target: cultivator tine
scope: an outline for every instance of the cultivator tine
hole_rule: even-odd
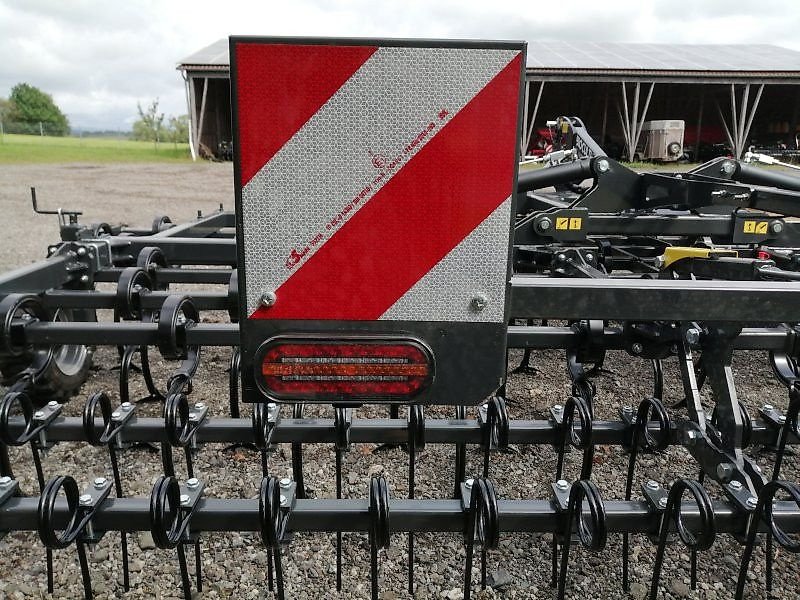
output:
[[[507,449],[509,444],[509,416],[505,399],[501,396],[494,396],[484,405],[480,407],[479,414],[482,428],[484,453],[483,458],[483,478],[488,478],[490,455],[491,449],[503,450]]]
[[[338,406],[334,406],[335,455],[335,465],[336,473],[335,477],[336,495],[337,500],[342,498],[342,464],[343,454],[350,448],[350,431],[352,420],[352,409]],[[341,591],[342,587],[342,533],[340,529],[336,533],[336,581],[337,591]]]
[[[265,547],[270,551],[268,555],[270,557],[268,578],[269,590],[273,590],[272,563],[274,565],[278,599],[284,600],[284,583],[281,556],[281,544],[284,539],[286,526],[289,514],[294,501],[294,488],[289,481],[280,481],[274,476],[265,476],[261,482],[259,494],[259,519],[261,540]]]
[[[466,444],[458,441],[455,445],[454,470],[454,479],[453,498],[461,498],[461,486],[465,479],[466,469]],[[455,408],[455,418],[462,421],[466,419],[466,407],[458,404]]]
[[[491,481],[485,478],[473,478],[467,480],[462,486],[462,504],[466,509],[466,533],[465,537],[466,547],[463,600],[470,599],[474,548],[476,543],[480,546],[483,558],[481,572],[481,587],[485,590],[486,584],[485,552],[489,549],[496,549],[499,543],[499,523],[497,498],[494,487]]]
[[[658,587],[669,528],[673,524],[683,544],[694,552],[708,550],[713,544],[716,537],[716,531],[713,506],[706,491],[698,481],[687,479],[680,479],[672,485],[667,496],[660,487],[645,486],[645,495],[653,509],[661,513],[657,549],[650,589],[650,600],[656,600],[658,593]],[[695,531],[690,531],[683,521],[682,514],[683,506],[682,499],[687,491],[691,494],[699,515],[699,525]],[[693,562],[691,574],[692,590],[696,588],[696,566]]]
[[[369,506],[370,526],[369,530],[371,594],[372,600],[379,600],[378,567],[378,550],[388,548],[390,544],[390,513],[389,509],[390,499],[389,488],[385,478],[379,475],[373,475],[370,480],[369,495]]]
[[[415,499],[416,469],[416,461],[417,453],[425,449],[425,421],[424,406],[415,404],[408,407],[408,441],[409,467],[408,473],[409,499]],[[414,533],[409,531],[408,538],[408,592],[413,598],[414,594]]]
[[[241,375],[241,356],[238,348],[234,348],[231,353],[229,372],[229,409],[231,418],[240,418],[239,399],[239,383]]]
[[[274,403],[260,403],[254,405],[251,418],[255,443],[255,446],[259,451],[261,459],[262,473],[262,477],[267,477],[269,468],[268,459],[269,453],[273,447],[273,443],[272,439],[276,426],[280,419],[280,406]]]
[[[303,470],[303,456],[302,443],[298,442],[292,442],[291,447],[291,454],[293,478],[297,487],[296,494],[298,499],[303,499],[306,497]],[[292,408],[292,419],[303,419],[304,404],[300,403],[295,403]]]
[[[629,456],[625,490],[625,500],[631,499],[636,462],[639,451],[648,452],[661,452],[669,446],[671,425],[668,414],[662,402],[657,398],[645,398],[640,404],[634,415],[632,407],[624,406],[621,412],[621,416],[627,427],[630,437],[630,441],[627,445]],[[622,587],[625,592],[629,592],[629,533],[623,532],[623,540]],[[650,425],[653,421],[657,424],[657,430],[651,432]],[[651,487],[658,484],[653,481],[647,482]]]

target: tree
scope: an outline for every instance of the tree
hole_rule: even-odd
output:
[[[189,140],[189,122],[188,115],[181,115],[177,117],[171,116],[168,122],[168,134],[169,140],[173,142],[176,148],[178,143],[187,143]]]
[[[10,120],[10,116],[14,109],[13,103],[9,100],[0,97],[0,121],[5,121]]]
[[[11,121],[16,121],[22,129],[29,133],[39,133],[44,127],[49,135],[63,136],[68,134],[70,130],[67,118],[55,103],[50,95],[27,83],[20,83],[12,88],[9,100],[12,105],[9,116]]]
[[[158,108],[159,100],[155,99],[144,111],[140,103],[137,103],[137,107],[140,118],[133,125],[133,129],[132,133],[134,139],[144,141],[153,141],[156,146],[163,139],[163,129],[164,113],[159,113]]]

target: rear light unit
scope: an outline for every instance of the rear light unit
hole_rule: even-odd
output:
[[[360,401],[364,400],[407,401],[417,396],[429,386],[434,376],[434,360],[431,352],[421,341],[405,338],[369,337],[356,336],[336,339],[305,336],[278,336],[267,341],[259,348],[255,363],[257,385],[268,398],[280,401]]]

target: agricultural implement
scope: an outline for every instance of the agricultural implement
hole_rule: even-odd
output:
[[[695,588],[698,558],[724,535],[739,541],[737,596],[772,586],[776,546],[785,562],[800,549],[800,486],[780,476],[798,436],[800,405],[800,179],[723,157],[684,173],[636,173],[603,155],[541,170],[517,171],[519,101],[524,62],[524,44],[232,38],[236,147],[236,212],[219,211],[179,225],[159,216],[149,229],[82,223],[80,212],[59,209],[61,240],[47,247],[47,259],[0,276],[0,366],[8,388],[0,403],[0,532],[35,531],[47,549],[48,587],[53,588],[52,551],[76,546],[86,597],[93,596],[87,548],[108,532],[121,532],[124,589],[129,588],[127,542],[134,532],[149,531],[158,549],[176,549],[184,597],[202,588],[202,538],[209,532],[253,532],[269,553],[265,586],[285,597],[285,548],[303,532],[330,532],[337,549],[335,586],[342,590],[342,532],[361,532],[369,539],[371,596],[379,598],[380,551],[407,535],[408,592],[416,592],[414,545],[415,536],[430,531],[464,535],[463,597],[470,598],[479,554],[481,586],[487,585],[487,566],[505,534],[534,533],[550,537],[552,585],[558,598],[567,597],[575,548],[600,552],[614,534],[622,537],[620,590],[631,588],[630,535],[647,534],[657,552],[647,587],[656,599],[666,553],[687,548]],[[526,402],[508,392],[509,372],[533,372],[532,356],[553,349],[564,352],[572,390],[553,399],[546,419],[515,419],[512,412]],[[211,496],[193,458],[211,441],[252,449],[264,476],[237,500]],[[551,447],[556,460],[548,497],[502,496],[495,484],[494,458],[501,451],[533,445]],[[408,478],[398,483],[377,472],[366,481],[364,498],[342,498],[342,457],[355,444],[403,445],[408,453]],[[740,402],[731,367],[735,352],[765,351],[786,394],[785,408]],[[621,351],[652,369],[652,393],[618,402],[613,420],[596,385],[610,351]],[[112,478],[85,473],[45,474],[40,455],[60,442],[81,442],[107,449]],[[231,346],[227,415],[192,399],[193,378],[204,368],[202,348]],[[148,496],[129,496],[118,458],[143,443],[159,445],[163,470]],[[427,444],[454,447],[444,497],[415,497],[415,459]],[[328,444],[335,452],[336,498],[311,497],[302,446]],[[118,348],[119,389],[83,390],[95,347]],[[686,450],[697,468],[662,482],[647,478],[641,456],[677,450]],[[599,446],[627,454],[628,469],[618,474],[625,493],[602,489],[592,478]],[[7,449],[30,445],[39,489],[22,489]],[[161,417],[139,417],[131,379],[142,378],[150,399],[163,403]],[[683,400],[673,407],[665,405],[666,365],[677,363]],[[291,446],[291,478],[271,471],[271,457],[282,444]],[[164,382],[153,373],[154,353],[179,365]],[[481,447],[483,467],[468,473],[467,447]],[[359,411],[377,403],[389,418],[359,418]],[[305,418],[304,409],[329,405],[332,417]],[[764,447],[772,451],[771,469],[761,469],[754,458]],[[85,402],[82,417],[63,416],[66,402]],[[766,564],[765,580],[747,578],[754,561]],[[566,194],[551,191],[578,181],[583,186]],[[407,491],[401,499],[390,490],[399,483]],[[195,553],[194,583],[187,551]],[[204,318],[226,313],[223,324]]]

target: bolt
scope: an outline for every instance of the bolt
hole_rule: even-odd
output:
[[[685,337],[687,342],[691,345],[695,345],[699,343],[700,339],[700,335],[701,333],[699,329],[695,328],[689,328],[686,332]]]
[[[779,423],[785,423],[786,421],[786,416],[784,415],[779,415],[777,419]]]
[[[660,485],[657,481],[653,480],[648,480],[646,483],[646,488],[650,490],[655,490],[653,491],[660,489]]]
[[[606,159],[601,159],[597,161],[596,166],[596,170],[600,173],[604,173],[610,170],[610,164]]]
[[[12,479],[11,477],[7,476],[3,476],[1,477],[0,478],[0,486],[4,487],[9,485],[11,483]]]
[[[283,506],[287,506],[288,502],[288,500],[286,496],[281,494],[280,497],[280,505]]]
[[[755,509],[757,506],[757,498],[753,496],[749,496],[745,502],[748,508]]]
[[[591,253],[586,253],[585,258],[586,261],[588,262],[592,262],[594,259],[595,258],[593,254]]]
[[[86,248],[82,247],[78,247],[77,252],[78,256],[85,256],[87,252]]]
[[[465,479],[464,485],[467,489],[471,489],[473,485],[473,481],[475,481],[471,478],[470,478],[466,480]]]
[[[729,488],[733,491],[738,491],[742,489],[742,485],[740,481],[732,480],[728,485]]]
[[[198,413],[192,411],[192,412],[189,413],[189,417],[190,421],[194,421],[198,419]]]
[[[471,306],[472,310],[476,312],[480,312],[484,310],[488,304],[488,299],[483,295],[480,294],[473,297],[471,301]]]
[[[724,462],[717,465],[716,470],[719,479],[724,482],[729,480],[731,478],[733,471],[733,465],[730,463]],[[733,485],[733,482],[730,484]],[[741,486],[741,484],[738,485]]]
[[[562,479],[561,479],[556,482],[556,486],[558,490],[565,491],[569,489],[570,485],[566,480]]]
[[[49,401],[46,405],[50,408],[54,408],[58,406],[58,402],[56,401]]]
[[[200,410],[204,409],[206,405],[203,402],[199,402],[194,404],[195,409]]]
[[[119,418],[121,415],[120,411],[116,411],[112,412],[112,418]]]
[[[96,489],[101,489],[106,485],[107,479],[104,477],[97,477],[96,479],[95,477],[93,484]]]
[[[40,419],[44,418],[44,414],[43,411],[36,411],[34,414],[34,418],[39,419]]]
[[[668,501],[667,497],[661,497],[658,502],[659,507],[663,509],[666,509],[668,502]]]
[[[82,505],[91,505],[92,503],[92,496],[89,494],[84,494],[79,497],[79,503]]]
[[[277,408],[277,404],[273,402],[269,402],[271,403],[267,403],[267,410],[269,411],[273,411]]]
[[[192,477],[192,478],[187,479],[186,484],[188,488],[193,489],[197,488],[199,485],[199,480],[196,478]]]
[[[279,480],[279,485],[281,489],[287,489],[289,488],[291,484],[291,480],[288,478],[283,478]]]
[[[722,173],[730,175],[734,172],[734,167],[733,163],[726,161],[722,163],[721,170]]]
[[[564,262],[566,259],[566,255],[562,253],[561,253],[557,255],[557,260],[560,262]]]
[[[552,222],[548,217],[544,217],[539,220],[538,224],[538,228],[543,231],[549,230],[552,226]]]
[[[80,282],[85,284],[89,282],[89,278],[88,275],[82,275],[80,278]]]
[[[181,505],[188,505],[190,501],[190,497],[189,496],[185,494],[181,494],[180,497],[180,501]]]
[[[783,223],[780,221],[773,221],[770,225],[770,229],[774,234],[778,234],[782,232],[783,228]]]
[[[632,344],[631,348],[631,352],[636,355],[641,354],[643,351],[643,345],[637,342]]]
[[[126,411],[132,410],[133,406],[130,402],[124,402],[121,404],[121,408]]]
[[[774,406],[770,404],[767,403],[762,406],[762,411],[767,412],[774,410]]]
[[[554,412],[555,412],[559,413],[563,411],[563,406],[559,404],[555,405],[553,407]]]
[[[263,293],[260,298],[260,302],[262,306],[267,307],[271,307],[276,303],[277,299],[276,293],[272,291],[268,291]]]

